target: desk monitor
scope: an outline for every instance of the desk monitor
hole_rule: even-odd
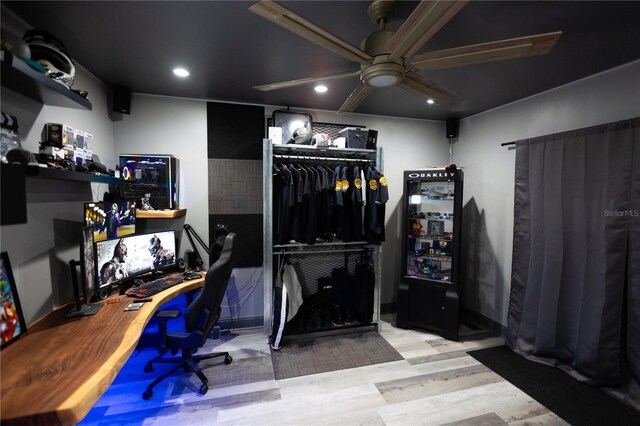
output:
[[[13,275],[7,252],[2,252],[0,256],[0,334],[1,348],[5,347],[13,342],[26,332],[26,324],[19,300],[15,281]]]
[[[136,203],[133,201],[119,201],[115,202],[96,202],[84,203],[84,225],[93,227],[94,233],[94,241],[101,241],[109,239],[114,239],[135,233],[136,213]]]
[[[129,236],[113,240],[96,241],[96,268],[99,289],[114,284],[122,283],[142,275],[160,272],[176,267],[177,262],[176,255],[176,242],[175,231],[171,230],[153,233]]]

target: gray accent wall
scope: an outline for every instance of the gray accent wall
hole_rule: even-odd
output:
[[[71,259],[79,260],[80,235],[83,217],[83,202],[101,199],[109,185],[33,178],[27,177],[27,224],[1,226],[0,235],[0,251],[8,251],[26,321],[30,323],[47,314],[52,310],[72,300],[73,292],[68,264]],[[85,69],[76,64],[76,80],[73,87],[89,91],[89,98],[93,105],[93,111],[42,105],[2,86],[1,111],[17,117],[22,147],[37,154],[43,125],[49,122],[63,123],[94,134],[93,151],[110,168],[115,167],[114,146],[114,128],[108,109],[109,90]]]
[[[515,152],[499,145],[502,143],[602,124],[640,116],[640,60],[629,64],[487,112],[470,117],[461,121],[459,138],[454,145],[454,162],[464,168],[465,180],[463,207],[463,252],[466,260],[463,264],[464,287],[462,293],[462,305],[505,326],[510,292],[512,251],[513,245],[513,219]]]
[[[262,215],[263,204],[262,195],[262,162],[258,160],[214,159],[208,159],[208,178],[209,210],[210,214],[218,215],[235,214],[251,214]]]

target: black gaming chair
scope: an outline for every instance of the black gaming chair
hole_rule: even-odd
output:
[[[163,348],[160,355],[147,362],[144,368],[145,373],[153,370],[153,363],[178,363],[174,368],[166,372],[151,383],[141,395],[146,401],[153,395],[152,388],[181,368],[195,373],[202,382],[199,392],[204,395],[208,390],[208,380],[199,367],[197,363],[202,360],[224,356],[224,363],[228,365],[232,362],[232,357],[226,352],[193,355],[196,350],[204,345],[208,336],[219,318],[223,299],[233,267],[235,233],[218,236],[218,244],[223,242],[220,256],[210,267],[205,276],[202,290],[194,300],[188,306],[184,316],[186,332],[167,332],[167,322],[180,316],[180,311],[159,311],[156,315],[160,335],[163,340]],[[162,358],[169,350],[174,355],[181,350],[181,357]]]

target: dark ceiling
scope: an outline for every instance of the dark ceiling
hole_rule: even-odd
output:
[[[247,10],[252,2],[236,1],[113,1],[33,2],[2,2],[34,28],[47,30],[62,40],[73,58],[109,86],[125,85],[135,92],[193,98],[337,111],[358,83],[357,77],[329,82],[329,92],[318,96],[311,85],[262,93],[251,86],[360,69],[357,65],[306,40]],[[640,58],[640,2],[582,1],[471,1],[417,53],[542,33],[564,31],[551,54],[421,73],[456,94],[452,101],[441,105],[427,105],[423,99],[395,87],[377,89],[356,109],[357,113],[439,120],[465,117],[548,90]],[[356,46],[375,28],[367,14],[368,1],[287,1],[280,4]],[[398,2],[397,20],[387,26],[396,30],[418,2]],[[177,65],[183,65],[191,71],[189,79],[177,80],[170,71]]]

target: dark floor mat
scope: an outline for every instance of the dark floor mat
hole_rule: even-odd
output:
[[[563,371],[549,366],[528,360],[512,351],[506,346],[495,347],[468,352],[468,354],[517,387],[569,423],[574,426],[589,425],[640,425],[640,412],[609,396],[596,388],[575,379]]]
[[[282,379],[376,364],[400,360],[404,359],[377,331],[366,332],[313,338],[289,342],[278,351],[272,351],[271,356],[276,380]]]

